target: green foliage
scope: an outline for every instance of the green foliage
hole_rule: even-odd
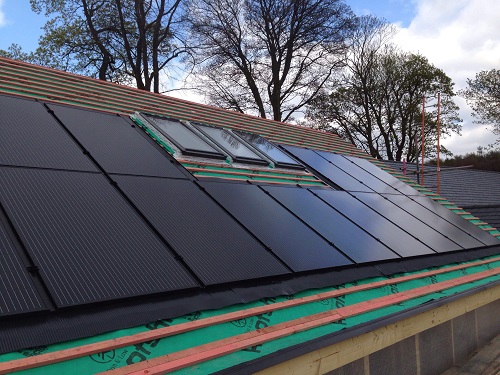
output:
[[[500,172],[500,151],[496,150],[491,150],[487,152],[481,151],[479,149],[477,153],[468,153],[465,155],[459,155],[443,160],[441,160],[440,165],[443,166],[455,167],[468,166],[472,165],[474,169],[487,170]],[[428,163],[431,164],[436,164],[436,160],[433,160]]]
[[[500,70],[493,69],[489,71],[482,71],[476,74],[475,79],[467,79],[468,86],[465,90],[461,90],[460,94],[466,98],[467,102],[473,110],[473,114],[476,118],[478,123],[492,125],[495,134],[500,134]]]
[[[422,114],[422,98],[425,97],[425,142],[426,156],[431,157],[435,153],[437,138],[437,97],[440,92],[441,103],[440,124],[441,137],[460,132],[461,128],[458,112],[458,107],[454,102],[453,82],[442,70],[434,66],[422,55],[403,52],[386,43],[387,34],[391,32],[384,24],[370,17],[360,20],[364,25],[354,41],[345,71],[337,78],[335,89],[318,97],[308,109],[307,118],[315,127],[336,133],[375,157],[380,159],[399,160],[405,155],[408,161],[415,161],[420,149]]]

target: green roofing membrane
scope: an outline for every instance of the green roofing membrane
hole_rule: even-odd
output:
[[[480,265],[471,264],[466,268],[404,282],[386,285],[378,288],[341,295],[337,297],[286,308],[239,320],[215,325],[184,333],[106,352],[20,372],[24,374],[42,374],[50,375],[74,373],[77,368],[80,375],[93,374],[140,362],[179,351],[303,317],[332,310],[389,295],[425,286],[500,267],[500,255],[483,259],[490,259],[494,262]],[[408,300],[398,304],[385,307],[301,332],[227,355],[187,368],[174,372],[176,374],[208,374],[249,361],[257,359],[283,349],[352,327],[435,300],[471,289],[477,286],[500,280],[500,274],[487,278]],[[274,298],[266,298],[246,304],[230,306],[223,309],[197,312],[173,319],[160,320],[142,326],[111,332],[88,338],[9,353],[0,356],[0,362],[9,361],[35,355],[47,353],[134,334],[228,313],[288,300],[390,279],[394,277],[379,277],[366,279],[333,287],[303,291],[291,296],[282,296]],[[394,276],[407,276],[450,267],[455,265],[449,265],[441,267],[434,267],[416,272],[400,274]]]

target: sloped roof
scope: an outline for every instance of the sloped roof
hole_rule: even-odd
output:
[[[440,194],[458,205],[465,207],[492,205],[499,205],[500,203],[500,172],[481,170],[470,168],[453,168],[442,166],[440,177]],[[430,165],[425,165],[424,174],[424,186],[435,192],[437,189],[437,179],[436,166]],[[407,163],[407,176],[417,183],[416,167],[415,163]],[[384,164],[396,170],[401,170],[403,162],[384,161]]]
[[[3,258],[0,290],[4,303],[0,325],[4,339],[0,347],[4,352],[112,331],[112,337],[127,336],[118,347],[144,342],[159,344],[132,327],[144,323],[147,331],[189,320],[201,322],[179,326],[179,330],[199,332],[202,346],[219,337],[232,348],[220,351],[218,356],[229,355],[235,342],[242,341],[243,348],[272,340],[275,351],[315,337],[308,329],[348,319],[350,328],[388,314],[386,308],[395,313],[426,302],[431,294],[436,299],[496,281],[500,273],[499,244],[488,232],[499,234],[486,225],[473,226],[424,196],[452,205],[430,191],[413,183],[414,189],[374,166],[378,163],[333,134],[257,118],[0,58],[1,115],[0,120],[0,244],[9,258]],[[274,177],[275,171],[268,167],[219,167],[230,173],[214,173],[219,164],[210,162],[208,174],[204,163],[176,158],[142,125],[137,126],[126,116],[137,111],[257,133],[282,145],[282,150],[300,162],[307,170],[298,177]],[[211,335],[199,330],[215,315],[223,317],[215,323],[239,324],[238,320],[258,314],[279,315],[276,311],[292,306],[320,301],[330,297],[347,308],[336,315],[322,310],[312,316],[311,305],[294,311],[267,331],[258,330],[266,321],[257,317],[247,336],[239,336],[217,326]],[[7,362],[24,354],[10,353],[0,358],[0,370],[32,364]],[[257,305],[297,299],[299,292],[313,296],[309,299],[253,310]],[[282,345],[276,339],[304,329],[308,333]],[[346,287],[357,297],[347,301],[333,290]],[[107,341],[80,353],[100,353],[111,346]],[[57,352],[64,364],[68,359],[67,352]],[[406,291],[400,293],[393,285],[400,283]],[[327,288],[327,295],[319,293],[315,288]],[[128,327],[135,333],[114,331]],[[333,221],[336,232],[324,225]],[[14,281],[18,284],[13,289],[4,286]],[[322,181],[311,188],[305,182]],[[359,302],[377,298],[376,304]],[[156,339],[172,334],[161,331]],[[233,180],[243,173],[243,183]],[[256,181],[250,177],[255,173],[261,174]],[[409,181],[396,172],[392,173],[402,180]],[[246,361],[239,358],[230,365]],[[194,347],[188,356],[200,350]],[[70,345],[84,345],[81,340]]]
[[[143,91],[129,87],[83,77],[0,57],[0,90],[7,93],[84,107],[115,113],[131,114],[137,111],[167,116],[177,119],[196,121],[213,125],[244,130],[259,134],[273,141],[280,143],[327,150],[333,149],[360,157],[368,157],[362,151],[331,133],[323,132],[286,123],[281,123],[201,104]]]
[[[440,182],[440,195],[496,228],[500,228],[500,172],[480,170],[472,168],[451,168],[445,166],[441,167]],[[436,167],[432,165],[424,165],[424,186],[429,189],[435,192],[437,191],[437,178]],[[412,163],[407,163],[407,176],[417,183],[416,165]],[[403,163],[391,161],[384,161],[384,164],[396,170],[401,170]]]

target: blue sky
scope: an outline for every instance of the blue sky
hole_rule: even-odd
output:
[[[431,63],[440,68],[454,81],[456,90],[466,87],[466,78],[473,78],[478,71],[500,68],[500,1],[496,0],[346,0],[356,14],[373,14],[395,24],[400,29],[394,41],[407,51],[420,53],[427,57]],[[45,21],[45,17],[32,12],[28,0],[0,0],[0,49],[6,49],[11,43],[17,43],[27,52],[35,49]],[[462,154],[476,151],[478,146],[485,146],[493,142],[496,137],[484,126],[474,124],[470,115],[470,109],[462,98],[456,98],[456,102],[461,108],[461,117],[464,118],[462,136],[451,136],[441,142],[455,154]],[[172,94],[189,100],[198,100],[181,91]]]
[[[0,49],[6,49],[13,43],[17,43],[26,51],[30,51],[36,49],[38,38],[42,33],[41,28],[47,19],[42,15],[38,15],[31,11],[29,0],[0,0],[0,14],[4,14],[0,18]],[[345,2],[350,5],[354,12],[359,15],[363,14],[372,13],[384,18],[391,22],[397,22],[404,26],[408,26],[415,13],[415,5],[413,1],[403,0],[349,0]]]
[[[36,49],[38,42],[38,38],[42,33],[41,27],[45,24],[46,18],[42,15],[38,15],[31,11],[29,0],[0,0],[0,13],[4,15],[0,17],[0,49],[7,49],[12,43],[16,43],[22,46],[24,51],[28,51]]]

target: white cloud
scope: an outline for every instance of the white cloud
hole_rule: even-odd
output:
[[[0,27],[6,25],[6,21],[5,14],[3,10],[4,0],[0,0]]]
[[[193,80],[193,76],[179,70],[178,70],[172,79],[172,75],[167,75],[163,70],[160,74],[160,82],[165,82],[165,87],[162,87],[165,95],[193,102],[204,103],[204,98],[198,94],[191,88],[194,87]]]
[[[396,42],[406,50],[420,53],[427,57],[431,63],[440,68],[454,81],[456,90],[466,88],[466,79],[474,77],[477,72],[494,68],[500,68],[500,2],[496,0],[417,0],[416,5],[416,15],[407,28],[401,28],[396,38]],[[461,108],[461,114],[464,119],[462,137],[453,136],[443,142],[454,154],[461,154],[475,151],[479,145],[485,146],[494,140],[494,136],[482,126],[474,124],[470,116],[470,109],[462,98],[457,98],[457,103]]]

